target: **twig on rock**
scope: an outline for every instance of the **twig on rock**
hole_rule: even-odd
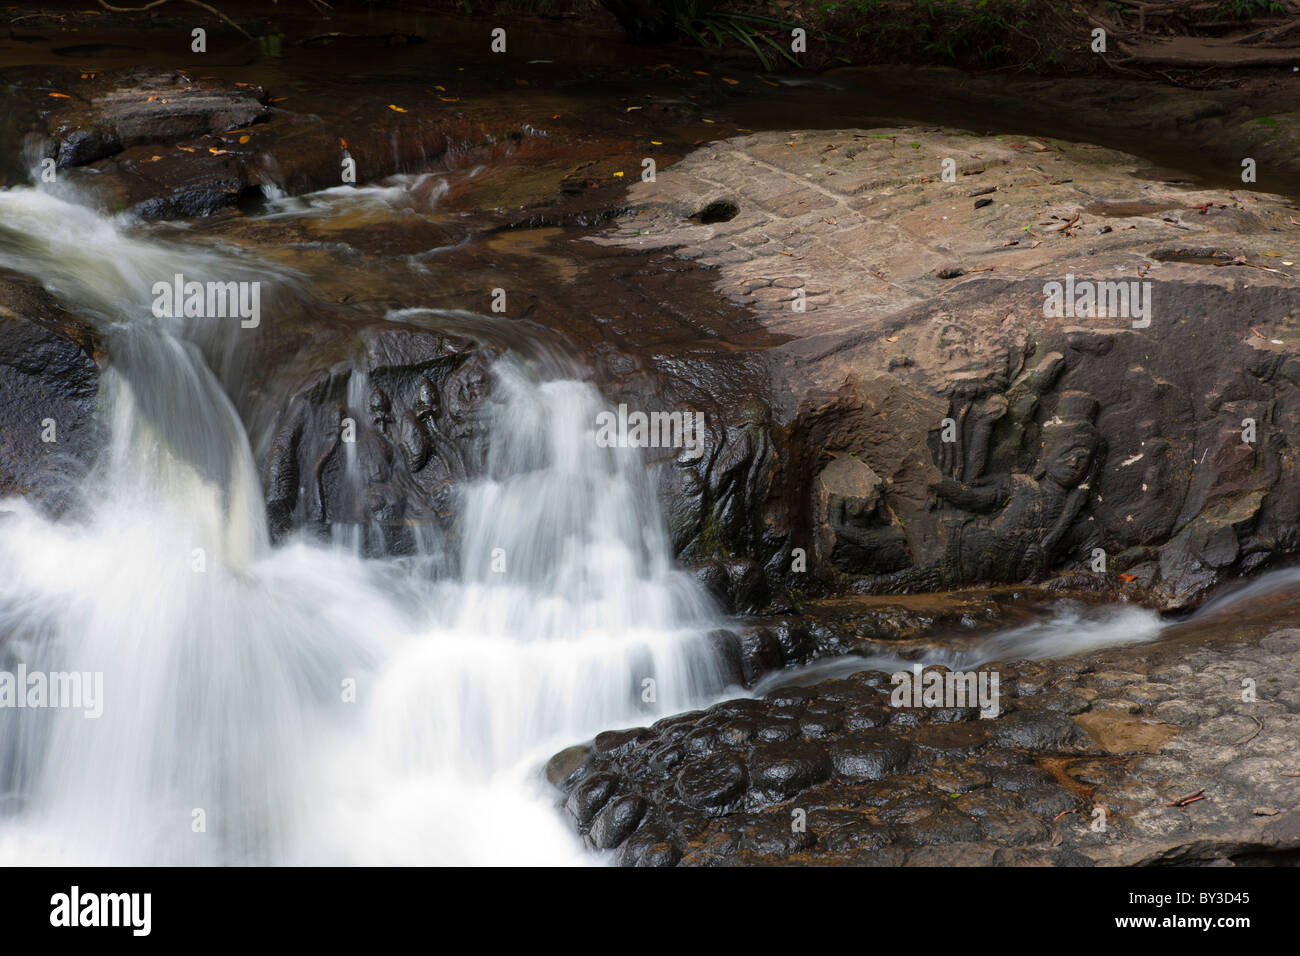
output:
[[[1184,796],[1164,805],[1170,807],[1183,808],[1195,802],[1205,799],[1205,790],[1203,788],[1193,793]]]
[[[237,23],[217,9],[201,0],[183,0],[207,11],[233,28],[249,40],[253,37]],[[114,6],[103,0],[96,0],[99,6],[113,12],[143,12],[168,2],[170,0],[154,0],[141,7],[131,8]]]
[[[1255,730],[1250,734],[1240,740],[1235,742],[1232,746],[1240,746],[1254,739],[1263,729],[1263,722],[1256,718],[1250,715],[1244,715],[1249,717],[1257,725]]]

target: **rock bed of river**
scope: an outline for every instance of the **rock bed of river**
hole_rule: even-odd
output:
[[[1300,847],[1300,630],[1286,628],[1252,640],[1182,639],[1054,661],[1014,661],[981,668],[1000,676],[1001,702],[997,716],[984,718],[976,708],[890,707],[891,675],[873,670],[725,702],[643,727],[607,732],[551,758],[546,775],[564,793],[563,812],[593,848],[613,850],[620,865],[1130,865],[1295,861]],[[1248,681],[1256,688],[1251,700],[1242,699]]]

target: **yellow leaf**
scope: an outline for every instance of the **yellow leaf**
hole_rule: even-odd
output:
[[[710,74],[704,71],[698,70],[694,71],[695,75],[706,76],[710,76]]]
[[[183,151],[192,153],[195,152],[195,149],[190,147],[178,146],[177,148]]]
[[[439,97],[439,99],[445,102],[458,102],[460,98],[456,97]]]
[[[1280,258],[1282,254],[1278,252],[1269,251],[1262,253],[1266,256]]]
[[[624,172],[622,171],[618,171],[612,174],[615,175],[613,176],[620,178],[624,177]]]
[[[248,135],[244,135],[239,138],[239,144],[245,144],[249,142],[251,137]]]
[[[66,94],[52,92],[47,95],[53,98],[70,98],[70,96]]]
[[[446,92],[446,88],[440,85],[435,85],[435,89],[441,92]]]
[[[652,140],[649,142],[653,145],[659,146],[664,144],[660,141],[656,141]]]
[[[738,85],[739,81],[729,78],[725,77],[721,77],[722,81],[730,85]]]
[[[396,112],[403,113],[407,112],[407,110],[398,106],[389,103],[388,108]]]
[[[150,161],[155,162],[161,160],[162,157],[158,155],[155,155],[151,156]]]

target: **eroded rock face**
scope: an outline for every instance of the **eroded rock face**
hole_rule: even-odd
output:
[[[1135,581],[1172,607],[1192,602],[1217,580],[1254,569],[1297,546],[1294,449],[1300,441],[1296,364],[1300,356],[1300,261],[1289,204],[1275,196],[1142,181],[1139,160],[1083,144],[913,128],[756,134],[706,146],[648,183],[633,184],[631,209],[607,242],[639,248],[675,247],[677,255],[718,269],[718,291],[791,340],[764,352],[771,373],[770,458],[732,486],[749,488],[750,513],[761,526],[732,546],[790,584],[802,548],[814,577],[868,591],[911,591],[1066,573],[1093,577],[1107,587]]]
[[[64,312],[44,290],[31,281],[10,272],[0,271],[0,496],[23,494],[57,514],[72,503],[78,478],[95,463],[104,436],[94,420],[102,354],[99,338],[91,327]]]

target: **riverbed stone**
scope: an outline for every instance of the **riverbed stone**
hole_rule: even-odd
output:
[[[52,514],[60,514],[79,503],[73,492],[76,476],[86,473],[98,459],[107,438],[95,420],[101,367],[110,363],[102,338],[92,325],[63,310],[51,295],[32,280],[0,269],[0,496],[24,495]]]
[[[1268,825],[1299,806],[1300,717],[1275,700],[1242,701],[1238,674],[1248,670],[1273,676],[1285,687],[1300,680],[1297,633],[1284,625],[1300,612],[1289,598],[1285,603],[1245,604],[1170,627],[1162,640],[1053,660],[985,665],[1013,676],[1008,710],[956,724],[926,720],[855,729],[845,725],[823,736],[764,742],[759,736],[712,737],[710,752],[693,758],[692,774],[653,772],[648,762],[653,744],[614,757],[592,752],[584,773],[613,776],[618,794],[634,792],[645,801],[642,836],[617,858],[631,865],[655,845],[660,860],[687,865],[897,865],[981,860],[999,865],[1114,865],[1284,860],[1300,850],[1300,828]],[[665,734],[717,714],[761,723],[771,711],[848,713],[886,705],[892,685],[881,672],[860,671],[810,684],[788,685],[762,698],[739,700],[654,725]],[[1109,707],[1069,716],[1052,703],[1085,682],[1104,687],[1112,699],[1125,700],[1158,684],[1160,716]],[[1013,691],[1021,680],[1034,689],[1030,695]],[[962,741],[943,736],[975,732]]]

